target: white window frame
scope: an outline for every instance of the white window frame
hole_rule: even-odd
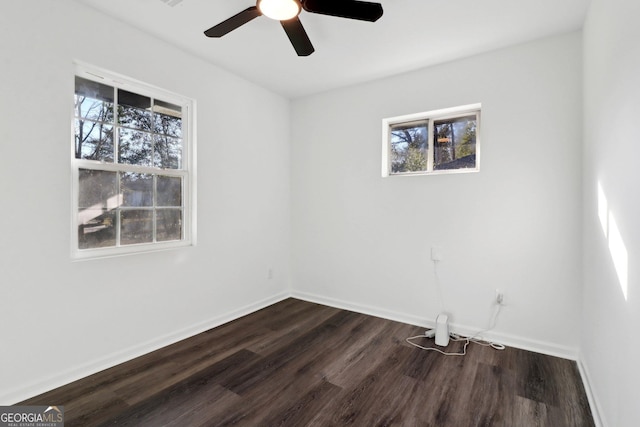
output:
[[[75,89],[71,99],[71,134],[70,143],[72,204],[71,219],[71,255],[73,260],[82,260],[151,252],[196,245],[196,161],[195,114],[196,104],[194,100],[136,80],[80,62],[74,62],[74,78],[77,76],[141,95],[171,103],[182,107],[182,156],[180,169],[166,169],[154,167],[122,164],[100,161],[75,158],[75,120],[74,101]],[[116,172],[121,171],[180,177],[183,179],[182,198],[182,240],[134,244],[102,248],[79,249],[78,233],[79,227],[78,213],[79,209],[79,169],[90,169]]]
[[[400,176],[414,176],[448,174],[467,173],[479,172],[480,168],[480,154],[481,104],[477,103],[443,109],[411,114],[389,118],[382,119],[382,164],[381,177]],[[476,114],[476,168],[467,168],[436,170],[433,169],[434,157],[434,121],[450,119]],[[428,146],[427,171],[418,171],[395,173],[391,173],[391,127],[394,125],[415,122],[424,121],[428,121]]]

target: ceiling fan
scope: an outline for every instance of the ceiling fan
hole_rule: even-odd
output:
[[[258,17],[264,15],[280,22],[291,43],[299,56],[308,56],[314,52],[314,48],[298,16],[303,9],[307,12],[372,22],[377,21],[383,14],[382,4],[357,0],[257,0],[256,6],[249,7],[228,19],[212,27],[204,32],[206,36],[219,38]]]

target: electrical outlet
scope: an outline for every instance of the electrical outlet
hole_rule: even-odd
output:
[[[495,300],[496,304],[501,305],[505,304],[504,303],[504,293],[500,289],[496,289],[495,292]]]

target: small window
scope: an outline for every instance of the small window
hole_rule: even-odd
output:
[[[480,136],[480,104],[459,107],[385,119],[383,119],[383,126],[382,176],[399,175],[417,175],[459,172],[479,172]]]
[[[191,121],[194,101],[156,88],[99,70],[77,66],[75,80],[73,125],[74,129],[72,162],[73,170],[73,253],[75,258],[90,258],[140,252],[193,244],[195,204],[192,189],[194,185],[194,166]]]

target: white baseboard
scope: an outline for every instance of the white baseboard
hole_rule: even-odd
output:
[[[435,328],[435,319],[428,319],[384,309],[345,301],[306,292],[297,291],[293,290],[291,296],[294,298],[343,309],[427,328]],[[516,336],[498,332],[481,333],[483,338],[507,346],[577,361],[578,352],[576,348]],[[450,322],[450,331],[463,336],[473,336],[482,329]]]
[[[276,303],[290,297],[290,292],[283,292],[276,295],[247,305],[232,311],[212,318],[191,326],[153,339],[89,362],[68,370],[0,395],[0,405],[11,405],[88,376],[164,347],[226,323]]]
[[[581,355],[577,361],[578,368],[583,381],[584,388],[587,395],[592,414],[596,427],[604,427],[605,425],[603,421],[601,408],[599,401],[593,391],[591,377],[582,357]]]

